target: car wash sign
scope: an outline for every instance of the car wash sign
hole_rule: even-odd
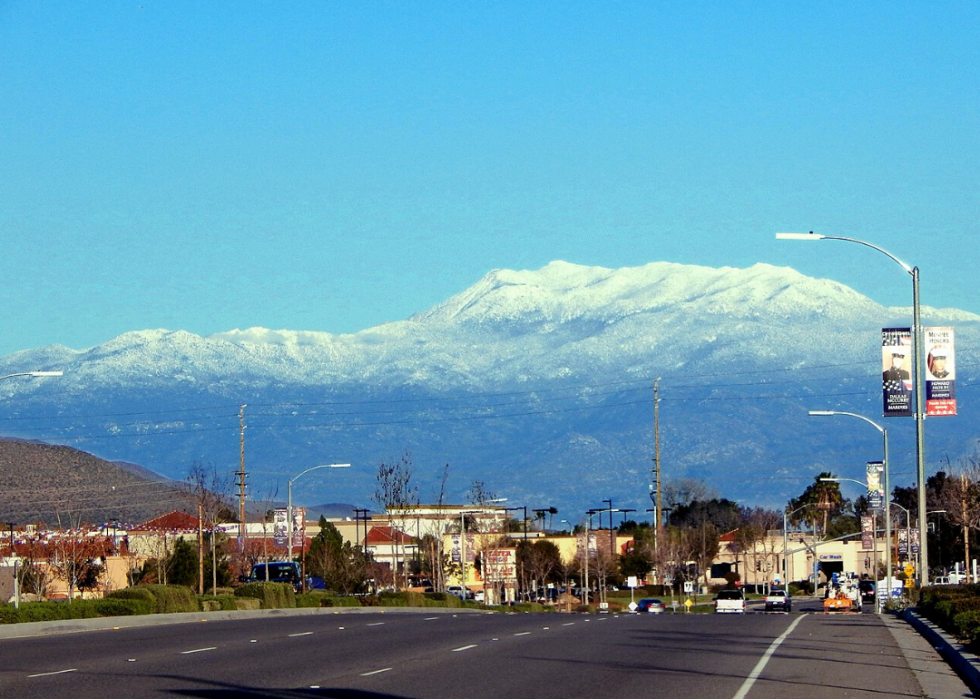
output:
[[[956,416],[955,376],[954,327],[946,327],[923,328],[924,339],[926,390],[926,415],[931,416]]]
[[[912,399],[913,393],[912,368],[912,345],[910,328],[884,328],[882,332],[882,371],[883,415],[887,417],[908,417],[913,415]]]

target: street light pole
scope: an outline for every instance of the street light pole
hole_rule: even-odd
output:
[[[808,411],[810,416],[844,416],[856,418],[870,424],[882,434],[883,442],[883,461],[885,500],[883,504],[884,510],[886,541],[886,586],[888,598],[891,598],[891,583],[893,575],[891,549],[892,533],[890,510],[889,504],[892,496],[890,489],[888,435],[887,429],[866,417],[852,412],[825,410]],[[876,596],[877,603],[877,572],[875,569],[874,573]]]
[[[0,377],[0,380],[18,377],[58,377],[63,376],[63,371],[29,371],[27,372],[20,372],[8,374]]]
[[[320,469],[333,468],[347,468],[351,465],[348,463],[344,464],[325,464],[312,467],[301,472],[287,482],[287,517],[288,539],[288,558],[292,561],[293,553],[293,541],[294,535],[292,505],[292,486],[294,482],[307,473]]]
[[[911,276],[913,288],[913,299],[912,354],[915,404],[913,417],[916,425],[916,440],[918,489],[918,520],[920,532],[924,532],[926,527],[926,485],[925,470],[923,377],[921,364],[922,350],[922,333],[918,267],[912,267],[882,248],[862,240],[847,237],[810,233],[776,233],[776,239],[803,240],[837,240],[855,243],[868,247],[886,256],[895,262]],[[920,546],[919,569],[920,583],[923,587],[928,584],[928,545],[926,536],[920,534]]]

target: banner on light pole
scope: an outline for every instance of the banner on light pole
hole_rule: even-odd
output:
[[[866,466],[867,480],[867,497],[870,507],[876,510],[882,508],[884,499],[884,490],[882,484],[882,474],[884,469],[883,462],[875,461],[877,462],[867,462]]]
[[[913,393],[912,368],[912,345],[910,328],[884,328],[882,332],[882,371],[883,415],[887,417],[907,417],[913,415],[912,400]]]
[[[928,416],[956,416],[954,328],[950,326],[924,328],[926,395],[926,411]]]
[[[279,546],[284,546],[287,544],[288,534],[287,518],[288,516],[286,507],[279,509],[275,509],[273,513],[273,533],[274,545]]]
[[[862,549],[868,551],[873,550],[874,547],[873,516],[869,515],[864,515],[861,517],[862,537]]]

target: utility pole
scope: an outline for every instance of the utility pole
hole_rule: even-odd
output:
[[[660,451],[659,428],[659,376],[654,383],[654,434],[655,438],[654,475],[654,489],[655,531],[654,548],[655,554],[658,553],[661,534],[661,468]]]
[[[246,529],[246,489],[245,454],[245,442],[244,438],[245,434],[244,411],[248,404],[241,404],[239,413],[240,429],[240,468],[237,474],[240,492],[239,515],[240,520],[239,529],[239,546],[243,555],[243,562],[245,557]]]

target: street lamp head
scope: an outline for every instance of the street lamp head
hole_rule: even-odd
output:
[[[341,464],[325,464],[314,468],[348,468],[352,465],[349,463],[343,463]]]
[[[836,478],[828,478],[824,477],[826,478],[820,478],[819,481],[822,482],[840,482],[840,479]]]
[[[838,414],[834,411],[828,410],[811,410],[807,412],[811,416],[832,416]]]
[[[789,240],[822,240],[825,236],[820,234],[816,234],[811,231],[807,233],[796,233],[788,232],[776,233],[776,239]]]
[[[58,370],[56,371],[34,371],[28,372],[29,376],[36,377],[59,377],[63,376],[63,371]]]

